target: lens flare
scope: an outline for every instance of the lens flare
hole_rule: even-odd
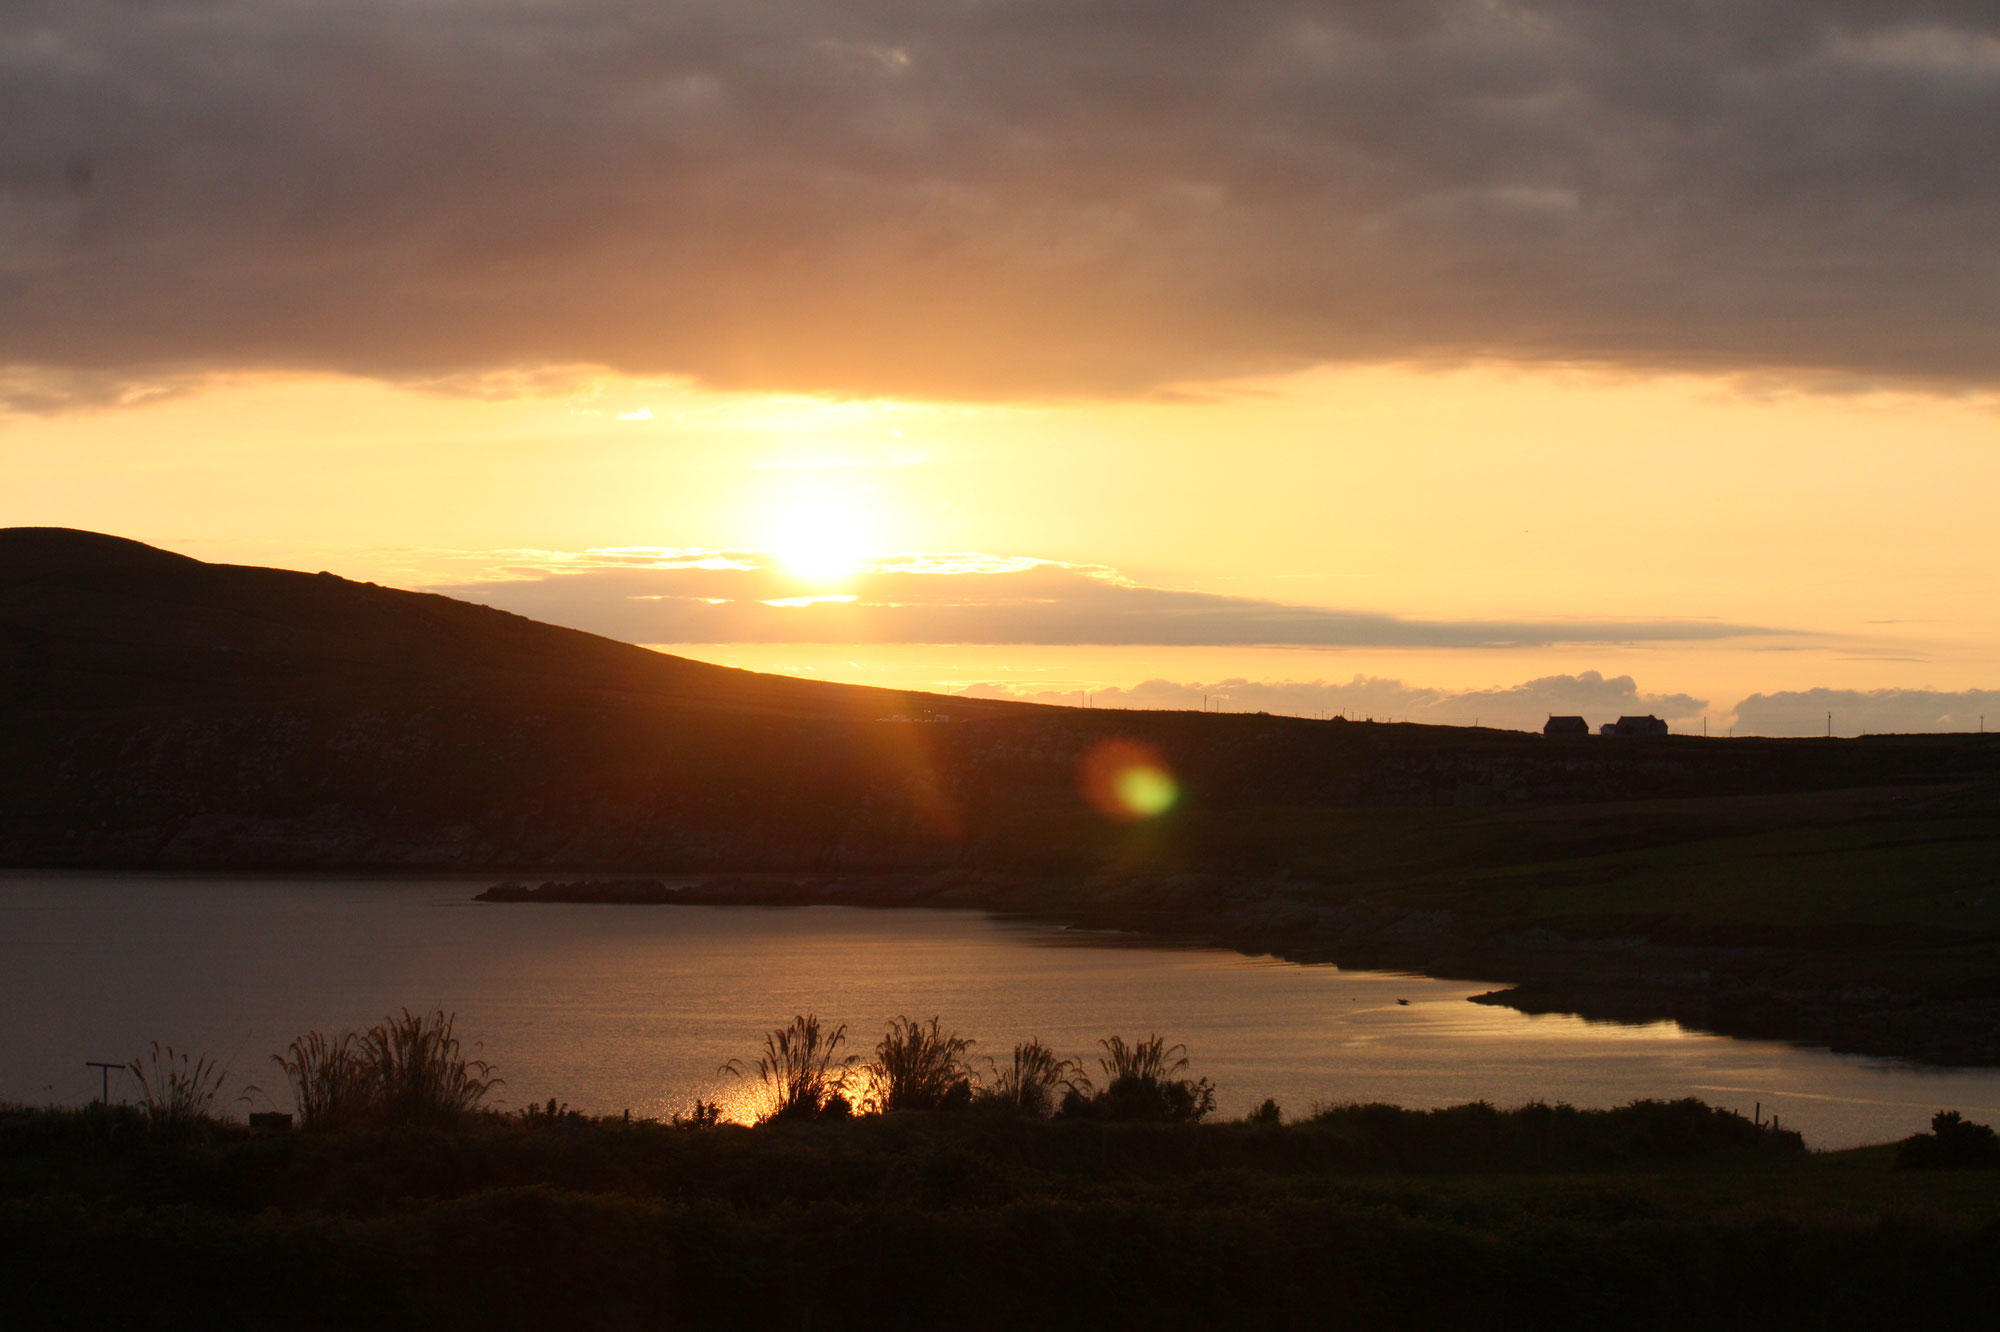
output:
[[[1179,798],[1179,785],[1168,763],[1150,746],[1125,738],[1115,738],[1100,743],[1084,755],[1079,774],[1079,785],[1086,800],[1109,817],[1129,823],[1158,817],[1173,807]]]

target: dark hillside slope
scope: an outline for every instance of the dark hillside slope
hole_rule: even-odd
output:
[[[1340,806],[1499,805],[1697,797],[1979,781],[2000,768],[2000,749],[1969,736],[1852,742],[1590,741],[1562,744],[1516,733],[1230,715],[1088,711],[902,693],[750,673],[681,659],[471,604],[321,575],[204,563],[117,538],[59,529],[0,529],[0,864],[125,866],[847,869],[957,866],[1281,869],[1312,845],[1316,864],[1346,855],[1323,811]],[[1153,826],[1115,824],[1077,794],[1078,763],[1100,742],[1122,734],[1151,744],[1182,778],[1181,805]],[[1578,833],[1628,846],[1679,837],[1671,817],[1647,833]],[[948,724],[889,721],[946,712]]]
[[[0,529],[0,700],[12,707],[65,709],[320,704],[335,701],[535,695],[637,697],[709,708],[799,716],[887,714],[907,704],[902,694],[737,670],[670,656],[455,599],[352,582],[332,575],[204,563],[120,538],[63,529]],[[961,710],[975,712],[998,706],[964,699]]]
[[[60,529],[0,530],[0,794],[0,862],[74,864],[358,865],[648,861],[809,863],[856,827],[884,844],[933,840],[898,793],[910,755],[882,751],[883,717],[927,708],[919,696],[746,672],[678,658],[456,600],[290,571],[207,564],[122,539]],[[951,700],[959,718],[1041,710],[972,700]]]

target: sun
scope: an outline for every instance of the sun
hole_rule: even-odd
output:
[[[871,552],[865,515],[853,504],[834,497],[816,496],[798,498],[780,514],[771,548],[787,574],[817,583],[844,582],[864,567]]]

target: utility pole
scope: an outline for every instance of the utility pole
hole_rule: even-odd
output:
[[[122,1063],[109,1063],[97,1061],[85,1061],[87,1067],[94,1067],[100,1069],[102,1085],[100,1102],[108,1106],[108,1078],[109,1072],[115,1069],[122,1070],[127,1066]]]
[[[1832,726],[1833,714],[1828,712],[1826,718],[1827,725],[1826,734],[1826,738],[1832,738]]]

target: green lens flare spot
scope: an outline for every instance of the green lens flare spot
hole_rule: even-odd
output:
[[[1145,766],[1133,766],[1122,769],[1113,780],[1116,798],[1136,817],[1151,818],[1163,813],[1174,805],[1178,797],[1178,784],[1169,774],[1157,768]]]

